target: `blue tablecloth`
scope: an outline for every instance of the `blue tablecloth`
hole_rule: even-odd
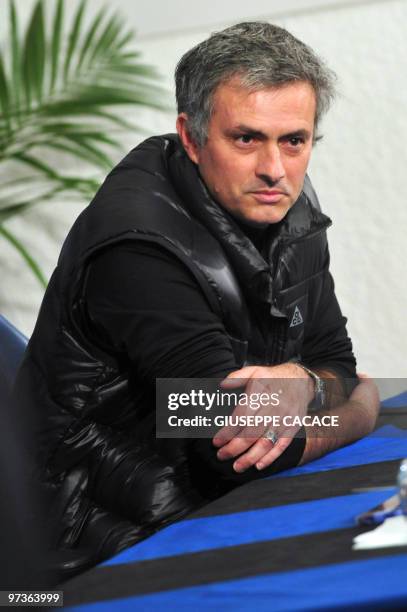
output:
[[[103,572],[103,581],[112,580],[112,589],[105,583],[106,600],[77,606],[72,609],[100,612],[107,610],[217,610],[221,609],[290,611],[355,609],[378,610],[407,608],[407,547],[392,549],[384,556],[363,559],[357,558],[351,550],[349,535],[355,528],[355,516],[388,498],[395,491],[390,489],[354,492],[344,495],[330,495],[329,489],[322,491],[319,499],[236,512],[186,519],[172,525],[118,555],[90,573],[88,583],[75,579],[70,587],[95,588],[95,599],[101,599],[97,586],[97,572]],[[203,583],[188,586],[188,576],[184,579],[187,585],[180,588],[157,588],[157,592],[131,594],[131,585],[121,591],[127,595],[119,597],[113,586],[121,568],[130,568],[139,582],[145,569],[166,567],[170,574],[173,567],[184,567],[188,574],[188,560],[194,561],[206,551],[216,565],[217,555],[229,550],[243,556],[255,546],[264,544],[270,552],[270,559],[282,543],[298,542],[295,555],[306,557],[310,548],[303,549],[301,543],[318,546],[318,538],[338,534],[339,542],[342,532],[347,538],[347,561],[339,563],[335,562],[335,551],[316,566],[288,571],[263,571],[257,575],[249,575],[227,580],[203,579]],[[346,478],[350,468],[357,466],[383,466],[407,456],[407,431],[388,424],[364,439],[306,465],[263,480],[260,486],[269,488],[271,494],[275,482],[292,482],[297,487],[324,472]],[[248,489],[244,485],[239,490],[243,496]],[[268,567],[265,559],[261,567]]]

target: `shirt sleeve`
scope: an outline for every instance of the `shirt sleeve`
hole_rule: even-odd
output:
[[[346,327],[347,319],[343,316],[334,291],[334,281],[328,269],[324,273],[323,283],[319,302],[310,326],[306,332],[302,356],[304,363],[310,367],[328,369],[333,371],[344,378],[356,378],[356,361],[353,353],[351,340],[348,335]]]
[[[223,377],[238,367],[222,321],[212,310],[193,275],[177,257],[159,245],[145,242],[127,241],[114,246],[95,256],[89,264],[85,292],[85,299],[88,317],[99,340],[111,350],[128,356],[138,376],[147,382],[154,383],[155,379],[173,377],[188,378]]]
[[[115,246],[97,255],[90,263],[86,280],[85,297],[88,318],[100,344],[108,350],[126,354],[130,359],[136,374],[146,382],[154,384],[156,378],[223,378],[238,368],[223,322],[211,309],[196,280],[183,263],[165,249],[155,244],[130,241]],[[210,439],[191,440],[190,452],[191,461],[205,495],[211,495],[214,487],[234,485],[297,465],[303,451],[305,440],[290,444],[276,464],[260,474],[254,467],[249,474],[237,474],[233,469],[233,460],[218,462],[216,455],[217,450]]]

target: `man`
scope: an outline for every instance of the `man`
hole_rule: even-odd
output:
[[[341,401],[328,404],[321,377],[329,378],[335,392],[356,375],[351,345],[334,292],[325,232],[331,221],[322,214],[306,172],[319,122],[333,95],[332,75],[310,49],[283,29],[266,23],[243,23],[215,34],[183,56],[177,68],[178,134],[152,138],[139,145],[111,172],[90,206],[79,217],[65,242],[57,267],[51,279],[17,384],[33,410],[40,410],[45,420],[39,432],[40,476],[55,503],[54,516],[58,517],[56,547],[79,551],[64,570],[74,572],[115,553],[235,485],[310,460],[368,433],[373,428],[378,406],[376,387],[367,380],[355,387],[348,402],[342,390]],[[322,429],[294,439],[278,428],[250,436],[226,426],[212,440],[165,440],[155,438],[155,380],[165,378],[226,378],[224,385],[234,388],[243,379],[249,392],[261,383],[271,390],[276,381],[291,379],[281,410],[302,418],[314,398],[320,414],[335,414],[341,421],[334,438]]]

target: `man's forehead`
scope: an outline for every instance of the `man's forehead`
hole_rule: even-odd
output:
[[[225,97],[233,97],[245,99],[251,99],[255,98],[257,94],[267,93],[271,96],[277,96],[282,93],[289,91],[301,91],[301,93],[312,97],[316,101],[315,91],[312,85],[309,81],[301,80],[295,80],[276,85],[261,84],[255,85],[246,85],[240,76],[234,76],[219,83],[213,93],[212,99],[214,104]]]
[[[294,121],[298,121],[303,124],[298,129],[307,127],[305,124],[313,124],[316,110],[316,99],[315,92],[311,84],[306,81],[295,81],[276,86],[249,87],[244,85],[237,76],[220,84],[217,88],[213,97],[212,116],[221,115],[223,121],[235,126],[244,125],[257,129],[261,129],[262,124],[273,120],[290,123]]]

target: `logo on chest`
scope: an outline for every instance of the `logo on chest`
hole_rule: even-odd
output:
[[[294,309],[293,315],[291,320],[290,327],[295,327],[303,324],[304,320],[300,310],[298,306],[296,305]]]

